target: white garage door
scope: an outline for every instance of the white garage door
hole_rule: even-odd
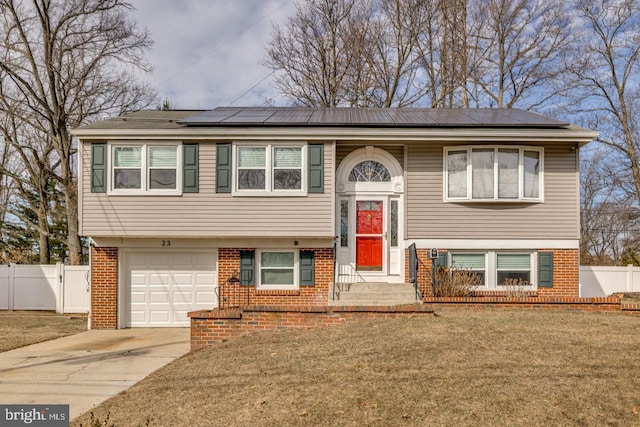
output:
[[[211,309],[217,306],[216,289],[216,252],[204,252],[130,252],[125,255],[127,287],[129,292],[126,327],[164,327],[189,326],[190,322],[187,313],[194,310]]]

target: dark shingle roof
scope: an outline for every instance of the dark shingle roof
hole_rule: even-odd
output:
[[[204,110],[143,110],[117,117],[96,122],[82,127],[81,129],[142,129],[177,129],[185,127],[177,122],[190,117],[204,112]]]
[[[395,109],[333,108],[287,107],[220,107],[215,109],[198,113],[180,120],[176,123],[188,126],[216,127],[221,126],[243,126],[247,127],[264,126],[281,126],[290,127],[313,126],[382,127],[524,127],[547,128],[567,128],[568,123],[528,111],[516,109],[419,109],[415,108]]]

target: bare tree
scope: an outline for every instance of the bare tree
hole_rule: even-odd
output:
[[[428,18],[424,0],[306,0],[298,5],[296,15],[292,17],[284,28],[276,26],[268,44],[266,64],[277,72],[276,87],[291,103],[312,106],[402,107],[417,103],[429,90],[419,83],[421,68],[419,52],[417,48],[418,34]]]
[[[353,69],[355,60],[361,62],[362,52],[357,57],[353,53],[362,48],[359,42],[363,38],[357,17],[367,12],[368,4],[359,0],[306,0],[297,6],[296,14],[290,18],[284,28],[274,26],[272,36],[268,44],[266,65],[282,74],[276,76],[276,84],[281,93],[294,104],[313,106],[332,107],[354,102],[349,95],[349,88],[357,74]]]
[[[467,107],[471,106],[541,108],[562,93],[563,57],[570,40],[565,10],[560,0],[374,0],[307,0],[298,6],[296,15],[289,20],[286,28],[275,27],[267,54],[267,65],[277,72],[277,87],[291,102],[305,105],[399,107],[419,105],[441,108]]]
[[[429,18],[429,4],[423,0],[380,0],[379,11],[370,27],[370,34],[364,42],[370,41],[373,54],[367,56],[368,63],[365,69],[370,72],[371,91],[373,95],[367,99],[366,106],[383,107],[387,108],[394,107],[400,108],[413,105],[421,101],[423,97],[427,95],[429,89],[420,81],[423,61],[419,54],[419,35],[422,28],[426,25]]]
[[[438,107],[446,107],[450,108],[456,106],[465,107],[469,106],[466,86],[468,74],[467,64],[468,54],[467,44],[468,40],[467,27],[467,0],[440,0],[439,8],[442,14],[442,25],[440,60],[441,84],[439,88],[439,102],[433,106]]]
[[[467,52],[458,52],[466,56],[462,61],[451,49],[463,49],[460,42],[467,37],[459,33],[465,32],[466,23],[463,19],[466,15],[466,1],[422,0],[420,10],[422,17],[417,23],[417,48],[423,77],[420,83],[424,88],[425,98],[422,103],[433,108],[447,108],[456,107],[465,103],[459,99],[467,100],[466,94],[461,97],[460,92],[466,92],[466,76],[461,64],[466,63]]]
[[[54,177],[63,192],[66,212],[67,236],[70,264],[80,263],[82,249],[78,234],[77,195],[75,168],[76,147],[70,129],[109,114],[115,114],[148,106],[156,102],[155,91],[137,82],[137,71],[149,71],[149,66],[143,61],[143,54],[151,45],[148,33],[139,30],[126,16],[132,5],[119,0],[32,0],[28,1],[0,0],[0,69],[6,76],[5,86],[11,84],[15,90],[5,91],[6,97],[17,93],[16,97],[0,100],[0,110],[10,115],[10,106],[20,104],[25,112],[21,117],[26,122],[19,128],[32,127],[36,133],[45,133],[53,144],[57,161]]]
[[[637,83],[640,72],[640,34],[638,30],[638,22],[640,18],[640,3],[634,0],[609,1],[603,0],[578,0],[576,4],[576,18],[573,24],[575,30],[579,35],[580,45],[575,50],[575,55],[570,58],[569,67],[579,86],[576,95],[578,101],[575,107],[582,118],[594,124],[600,132],[600,142],[610,148],[611,158],[617,165],[616,172],[620,188],[631,196],[635,207],[640,203],[640,136],[637,123],[640,119],[640,88]]]
[[[581,215],[580,219],[581,233],[581,264],[586,265],[611,265],[620,263],[626,248],[638,241],[638,211],[633,205],[633,201],[625,192],[620,189],[615,166],[610,164],[602,147],[586,154],[581,162],[580,188],[581,192]]]
[[[3,214],[8,214],[30,229],[35,231],[38,239],[37,246],[39,262],[43,264],[50,264],[50,226],[49,222],[51,202],[56,193],[54,189],[56,183],[53,178],[53,171],[52,156],[54,149],[51,140],[46,134],[38,133],[31,127],[21,128],[23,122],[17,118],[17,111],[15,110],[10,114],[1,115],[0,130],[6,152],[12,155],[12,161],[0,166],[0,173],[7,177],[7,184],[13,192],[14,197],[7,199],[2,208]],[[13,227],[16,232],[21,233],[21,229]]]
[[[469,2],[469,20],[468,41],[469,45],[470,91],[477,106],[505,108],[517,107],[529,109],[539,108],[562,92],[560,77],[564,71],[562,57],[570,45],[570,33],[567,29],[567,19],[563,4],[560,0],[477,0]]]

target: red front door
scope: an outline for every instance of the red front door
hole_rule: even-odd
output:
[[[382,271],[383,261],[383,201],[356,201],[356,268],[360,271]]]

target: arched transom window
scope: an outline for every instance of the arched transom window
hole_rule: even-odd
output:
[[[384,165],[376,161],[369,160],[358,163],[351,171],[348,180],[351,182],[391,182],[391,176],[388,169]]]

